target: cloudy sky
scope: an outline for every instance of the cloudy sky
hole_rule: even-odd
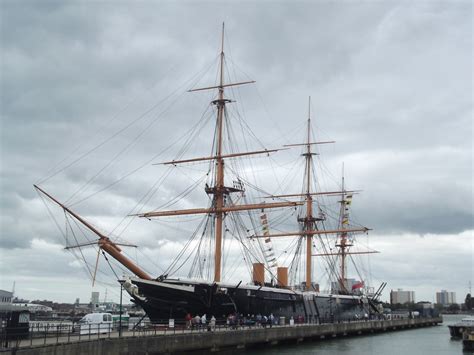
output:
[[[226,57],[231,79],[258,81],[233,93],[242,116],[260,142],[249,148],[272,148],[303,139],[308,99],[311,95],[315,138],[338,141],[335,145],[320,149],[328,171],[337,176],[344,161],[348,186],[364,190],[354,201],[354,214],[359,222],[373,229],[370,233],[370,247],[382,251],[369,260],[374,283],[386,281],[389,289],[403,288],[416,291],[416,299],[433,301],[436,290],[445,289],[456,292],[458,303],[463,300],[473,276],[473,131],[472,4],[468,1],[426,1],[404,2],[382,1],[226,1],[140,1],[136,2],[96,1],[6,1],[1,1],[1,177],[0,288],[10,290],[15,281],[17,296],[71,302],[77,297],[88,302],[92,288],[90,278],[81,263],[64,249],[64,239],[32,185],[36,182],[108,233],[122,231],[128,222],[119,224],[157,180],[160,189],[145,206],[154,208],[184,190],[186,184],[197,181],[199,166],[184,168],[170,181],[159,180],[168,170],[150,164],[175,158],[189,128],[208,116],[205,110],[213,93],[186,93],[191,87],[214,85],[221,24],[225,21]],[[120,236],[139,245],[150,262],[148,269],[158,275],[187,239],[162,237],[167,225],[134,221]],[[260,163],[263,174],[259,181],[267,191],[279,192],[277,186],[264,177],[270,166],[280,182],[296,156],[287,152]],[[204,131],[192,139],[186,156],[207,155],[213,130]],[[117,288],[111,277],[93,288],[117,300]],[[198,194],[182,202],[182,207],[200,207],[203,201]],[[49,203],[52,215],[59,215]]]

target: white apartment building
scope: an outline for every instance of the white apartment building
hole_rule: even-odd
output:
[[[456,296],[455,292],[449,292],[445,290],[441,290],[441,291],[436,293],[436,303],[444,305],[444,306],[456,303]]]
[[[403,289],[399,289],[397,290],[391,290],[390,295],[390,302],[391,304],[395,304],[399,303],[401,304],[410,303],[414,303],[415,301],[415,292],[413,291],[404,291]]]

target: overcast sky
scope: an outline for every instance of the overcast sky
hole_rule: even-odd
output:
[[[236,93],[243,116],[260,143],[249,148],[270,148],[302,140],[309,96],[311,95],[315,138],[338,141],[335,145],[320,150],[325,159],[324,167],[337,176],[343,161],[349,186],[365,190],[353,202],[358,222],[371,228],[369,246],[382,252],[369,259],[374,282],[388,281],[388,290],[402,288],[416,291],[416,300],[433,301],[436,290],[456,291],[458,303],[463,300],[473,276],[473,130],[472,5],[470,1],[429,1],[407,2],[381,1],[181,1],[140,1],[136,2],[98,1],[1,1],[1,196],[0,287],[9,291],[16,280],[16,296],[30,299],[43,298],[68,302],[90,300],[91,280],[74,256],[63,250],[64,240],[32,185],[37,183],[62,201],[70,201],[76,210],[109,233],[166,170],[150,164],[176,158],[180,140],[189,128],[197,123],[208,105],[209,93],[195,94],[185,93],[191,87],[214,85],[221,24],[225,21],[227,62],[232,79],[258,81]],[[144,253],[164,269],[186,239],[160,238],[163,226],[139,221],[130,225],[123,237],[144,247]],[[148,205],[155,208],[184,189],[187,183],[195,178],[196,168],[191,167],[164,184]],[[209,154],[212,130],[194,139],[187,155]],[[295,158],[287,153],[273,157],[273,171],[285,171]],[[117,299],[117,287],[109,277],[109,286],[101,284],[94,288],[104,294],[106,286],[111,297]],[[183,207],[200,207],[199,193],[185,201]],[[99,194],[94,194],[137,168],[137,172]],[[94,182],[74,197],[72,193],[94,176]],[[276,193],[277,189],[273,182],[263,188]],[[258,182],[265,184],[266,172]]]

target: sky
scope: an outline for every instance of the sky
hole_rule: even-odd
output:
[[[156,209],[192,183],[199,187],[174,207],[197,208],[206,202],[200,164],[174,169],[172,180],[160,180],[169,170],[153,164],[180,157],[180,145],[188,139],[184,158],[208,155],[213,131],[207,128],[190,140],[187,131],[203,119],[213,119],[206,109],[213,93],[187,93],[188,89],[215,84],[222,21],[225,25],[226,77],[238,81],[256,80],[254,84],[227,91],[238,101],[233,107],[258,140],[239,142],[253,149],[273,148],[303,140],[310,96],[314,136],[321,140],[333,140],[337,143],[320,149],[321,161],[317,175],[322,187],[333,188],[343,165],[348,187],[364,190],[354,198],[353,213],[360,223],[371,228],[366,244],[382,253],[371,256],[369,266],[374,283],[388,282],[383,298],[387,301],[389,289],[415,290],[417,300],[434,301],[435,293],[443,289],[456,292],[458,303],[463,301],[473,277],[473,129],[472,4],[468,1],[224,1],[67,1],[1,1],[1,92],[0,289],[11,290],[15,283],[15,294],[22,298],[73,302],[77,297],[87,303],[92,289],[118,301],[118,287],[102,258],[99,267],[104,277],[93,287],[85,265],[65,249],[65,221],[55,206],[44,202],[32,186],[37,184],[106,232],[119,234],[122,239],[140,246],[136,259],[156,275],[171,262],[188,237],[186,223],[174,230],[165,222],[134,220],[128,224],[127,216],[153,184],[159,188],[143,207]],[[287,151],[255,160],[260,184],[273,193],[280,193],[298,155]],[[94,260],[95,250],[83,250],[88,258]],[[323,168],[333,177],[324,181]],[[315,277],[321,273],[316,262]]]

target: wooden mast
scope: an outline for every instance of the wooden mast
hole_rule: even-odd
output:
[[[316,192],[310,193],[311,196],[327,195],[332,196],[342,195],[346,193],[351,192],[355,194],[363,190],[349,190],[351,191],[346,190],[347,191],[336,191]],[[308,194],[304,193],[299,193],[297,194],[293,194],[273,195],[265,196],[262,198],[269,199],[281,198],[298,197],[305,196]]]
[[[224,205],[224,161],[222,157],[222,144],[223,122],[223,117],[225,108],[224,91],[224,75],[224,22],[222,28],[221,48],[220,59],[220,79],[218,91],[217,111],[217,137],[216,172],[216,186],[214,195],[216,212],[215,215],[215,243],[214,282],[220,282],[221,278],[221,260],[222,238],[223,212],[219,210],[222,209]]]
[[[343,193],[340,202],[341,205],[340,210],[340,218],[339,227],[340,225],[339,241],[335,246],[340,249],[338,253],[313,254],[318,256],[327,255],[336,255],[341,257],[340,264],[340,277],[338,281],[339,283],[340,291],[345,292],[349,292],[346,286],[347,270],[347,266],[346,257],[349,255],[378,253],[378,251],[372,251],[350,252],[349,249],[352,245],[348,239],[348,235],[349,229],[347,228],[349,224],[349,206],[352,200],[352,193],[345,190],[344,167],[344,163],[342,166],[342,184],[341,189]]]
[[[352,252],[346,252],[345,255],[354,255],[367,254],[371,254],[380,253],[379,251],[373,250],[372,251],[368,251]],[[339,253],[320,253],[316,254],[313,254],[313,256],[338,256],[341,254]]]
[[[176,165],[182,163],[190,163],[208,160],[215,160],[216,167],[214,178],[214,186],[206,186],[206,193],[213,194],[212,205],[210,208],[199,208],[183,210],[165,211],[156,211],[134,214],[136,216],[147,218],[156,217],[186,215],[197,214],[214,214],[215,239],[214,268],[214,282],[221,282],[221,276],[222,245],[223,233],[223,221],[226,213],[236,211],[288,207],[295,207],[305,203],[288,201],[275,203],[263,203],[240,205],[225,205],[226,196],[233,192],[243,192],[243,190],[238,188],[225,187],[224,168],[224,159],[257,154],[267,154],[287,148],[228,154],[223,154],[224,118],[226,104],[232,102],[224,97],[224,88],[228,87],[254,83],[255,81],[247,81],[235,83],[224,83],[224,22],[222,28],[219,74],[219,82],[217,86],[211,86],[189,90],[191,92],[214,89],[218,89],[218,97],[211,103],[217,106],[216,133],[216,148],[213,156],[171,161],[162,163],[166,165]]]
[[[257,151],[237,153],[228,154],[224,155],[221,155],[220,158],[224,159],[225,158],[231,158],[251,155],[262,154],[267,154],[279,151],[282,150],[287,149],[289,148],[285,148],[281,149],[272,149],[268,150],[268,149]],[[211,156],[209,157],[204,157],[187,159],[179,160],[174,160],[162,163],[154,164],[152,165],[174,165],[184,163],[200,162],[201,161],[215,160],[219,157],[216,156]]]
[[[307,139],[307,151],[305,156],[306,160],[306,216],[304,222],[304,227],[305,231],[310,231],[314,229],[314,221],[312,207],[311,180],[312,155],[310,141],[311,121],[311,97],[309,97],[308,108],[308,116]],[[312,243],[313,235],[309,233],[306,237],[306,290],[311,290],[312,270]]]
[[[287,232],[275,233],[264,235],[253,235],[248,238],[258,238],[279,237],[300,236],[320,234],[337,234],[345,232],[346,233],[365,233],[372,229],[364,227],[359,228],[347,228],[343,229],[325,230],[313,230],[293,232]]]
[[[340,236],[341,238],[339,246],[341,251],[341,263],[340,268],[341,266],[340,274],[341,272],[340,283],[340,289],[342,292],[345,288],[345,282],[347,271],[346,273],[347,267],[345,261],[346,255],[346,251],[347,233],[343,231]],[[340,227],[344,229],[348,217],[346,209],[346,205],[345,200],[347,195],[344,193],[341,200],[341,220]],[[342,191],[346,190],[345,189],[344,182],[344,163],[342,169]]]
[[[155,211],[137,214],[133,214],[128,216],[135,216],[147,218],[153,217],[176,216],[180,215],[203,214],[212,214],[232,212],[240,211],[255,210],[259,209],[262,210],[271,208],[294,207],[305,204],[303,202],[287,202],[265,203],[254,204],[236,205],[228,205],[223,207],[219,209],[215,208],[205,208],[187,209],[181,210],[159,211]],[[225,188],[224,193],[229,189],[230,188]],[[215,191],[211,187],[210,190]]]
[[[298,218],[298,222],[303,223],[303,232],[274,234],[269,236],[285,236],[298,235],[306,237],[306,275],[305,286],[306,290],[310,290],[312,282],[312,252],[313,238],[314,234],[329,234],[335,231],[318,231],[315,223],[318,219],[313,216],[313,195],[337,195],[342,193],[338,191],[331,192],[313,193],[311,191],[312,169],[312,156],[316,154],[311,149],[312,145],[334,143],[334,141],[311,142],[311,97],[309,97],[308,102],[307,136],[307,143],[293,144],[288,144],[284,147],[289,147],[306,146],[306,152],[302,154],[305,158],[306,170],[305,182],[306,184],[305,193],[301,194],[293,194],[274,196],[268,196],[272,198],[277,197],[283,198],[286,197],[291,197],[304,196],[306,203],[306,213],[304,217]]]
[[[334,141],[311,142],[311,97],[309,97],[308,109],[307,132],[307,143],[289,144],[283,146],[288,147],[306,146],[306,152],[302,154],[305,158],[306,167],[305,186],[305,192],[297,194],[273,195],[263,197],[266,198],[276,198],[305,197],[306,205],[306,216],[298,218],[298,222],[303,223],[303,231],[295,232],[286,232],[271,234],[250,236],[250,238],[263,238],[278,237],[301,236],[306,237],[306,275],[305,286],[306,290],[311,290],[312,272],[312,256],[333,255],[342,255],[341,270],[341,284],[347,275],[345,259],[346,255],[353,254],[362,254],[377,253],[377,251],[350,253],[346,249],[352,245],[347,243],[347,239],[348,233],[366,232],[371,229],[365,227],[355,228],[347,228],[348,223],[344,217],[346,211],[345,198],[348,193],[357,194],[360,190],[347,191],[342,185],[342,191],[311,192],[312,164],[312,156],[317,154],[311,151],[311,145],[334,143]],[[342,195],[342,208],[341,212],[342,218],[339,229],[332,230],[318,230],[316,222],[325,219],[321,218],[317,218],[313,216],[313,195],[328,195],[333,196]],[[323,234],[337,234],[341,237],[340,243],[335,246],[341,247],[341,252],[337,254],[330,253],[320,254],[312,254],[313,244],[313,236]]]

